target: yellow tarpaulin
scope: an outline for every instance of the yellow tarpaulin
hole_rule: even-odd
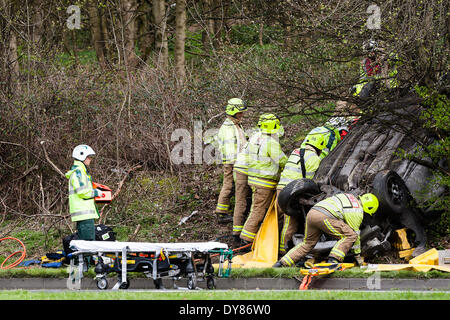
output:
[[[274,196],[261,226],[255,237],[252,247],[252,251],[242,255],[235,256],[232,260],[232,268],[264,268],[271,267],[277,261],[278,257],[279,234],[278,231],[278,218],[276,196]]]
[[[450,272],[450,266],[439,265],[439,254],[437,250],[433,248],[411,260],[410,260],[408,264],[383,264],[373,265],[365,272],[382,271],[387,271],[410,270],[420,272],[427,272],[433,269],[446,272]]]
[[[378,264],[370,267],[366,272],[383,271],[389,271],[410,270],[420,272],[427,272],[433,269],[440,271],[449,272],[450,272],[450,266],[435,265],[413,264]]]

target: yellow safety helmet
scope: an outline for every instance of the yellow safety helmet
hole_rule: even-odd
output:
[[[326,146],[325,136],[328,134],[328,130],[324,127],[317,127],[310,131],[306,137],[304,143],[309,144],[320,150],[323,150]]]
[[[277,115],[266,113],[260,116],[257,126],[260,128],[261,132],[269,134],[273,134],[278,133],[282,135],[284,133],[284,129],[281,125],[280,120]]]
[[[247,111],[247,107],[241,99],[237,98],[231,98],[233,99],[229,99],[226,108],[226,114],[232,116],[233,116],[237,113],[245,111]]]
[[[360,195],[359,198],[362,204],[364,212],[368,213],[369,215],[373,215],[377,210],[379,206],[379,202],[377,198],[374,194],[370,193],[365,193],[367,194]]]

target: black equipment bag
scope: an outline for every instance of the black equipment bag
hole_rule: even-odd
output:
[[[98,241],[116,241],[116,237],[115,233],[112,228],[103,224],[100,224],[95,226],[95,240]]]

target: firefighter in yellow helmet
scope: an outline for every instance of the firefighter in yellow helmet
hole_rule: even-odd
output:
[[[289,157],[284,169],[281,174],[280,180],[277,186],[277,198],[282,189],[292,181],[305,178],[312,179],[319,166],[322,159],[320,156],[322,151],[326,146],[326,134],[323,134],[322,131],[317,131],[312,130],[306,137],[300,148],[295,148]],[[298,228],[298,222],[295,217],[284,214],[284,219],[283,226],[280,233],[279,249],[281,254],[285,254],[288,247],[288,243]],[[281,218],[282,210],[278,205],[279,218]]]
[[[345,193],[340,193],[319,202],[311,208],[307,215],[305,225],[305,234],[303,242],[293,248],[277,262],[272,267],[294,266],[298,261],[306,256],[315,246],[323,232],[339,239],[328,255],[328,263],[339,263],[343,261],[348,251],[352,249],[356,256],[354,257],[360,266],[364,262],[360,255],[361,247],[359,233],[360,226],[363,220],[364,213],[372,215],[377,211],[379,204],[377,197],[371,193],[367,193],[357,197],[351,194]]]
[[[279,118],[273,114],[266,113],[260,116],[258,123],[261,134],[249,142],[248,147],[249,162],[248,169],[248,183],[252,190],[252,204],[249,215],[242,229],[240,236],[241,239],[248,242],[253,242],[260,224],[263,220],[275,192],[281,172],[287,161],[287,157],[282,150],[278,140],[284,133],[284,129],[281,124]]]
[[[250,135],[249,142],[245,145],[243,150],[238,155],[233,170],[234,181],[235,185],[235,203],[233,215],[233,226],[232,231],[233,243],[233,247],[236,248],[240,247],[244,244],[242,239],[240,239],[240,234],[243,228],[244,223],[248,214],[251,201],[251,189],[248,183],[249,150],[248,145],[257,139],[262,134],[259,130]]]
[[[233,167],[238,155],[242,150],[247,141],[247,137],[241,124],[242,117],[247,108],[242,100],[238,98],[233,98],[228,101],[226,108],[226,119],[219,130],[217,137],[218,138],[219,148],[222,157],[223,171],[223,184],[219,196],[215,211],[218,216],[218,223],[227,223],[232,221],[230,205],[230,201],[233,189]]]

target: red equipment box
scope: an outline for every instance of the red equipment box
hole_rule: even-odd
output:
[[[102,195],[98,197],[95,197],[94,199],[96,203],[110,203],[112,199],[112,190],[107,186],[97,183],[93,182],[93,188],[96,189],[100,190],[102,193]]]

